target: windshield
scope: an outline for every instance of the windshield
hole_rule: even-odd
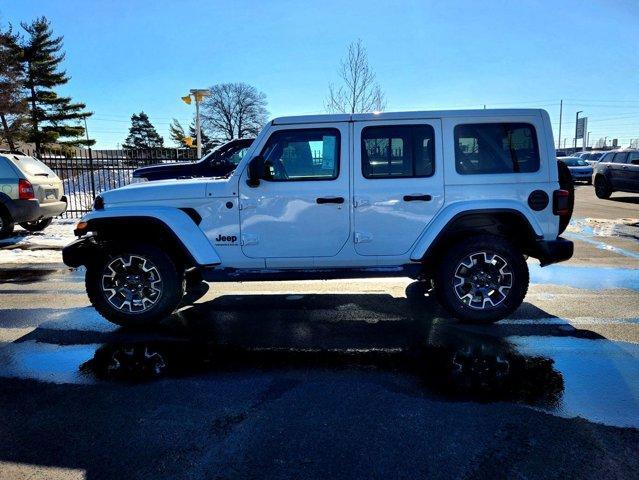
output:
[[[5,158],[8,158],[24,173],[29,176],[55,177],[55,173],[42,162],[32,157],[20,155],[9,155]]]
[[[588,166],[588,164],[583,160],[579,158],[575,157],[566,157],[566,158],[559,159],[566,164],[568,166]]]

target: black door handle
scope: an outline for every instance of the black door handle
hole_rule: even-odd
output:
[[[317,204],[327,204],[331,203],[336,204],[343,204],[344,202],[344,198],[342,197],[321,197],[316,199]]]
[[[405,195],[403,198],[404,201],[428,201],[432,200],[432,196],[430,195]]]

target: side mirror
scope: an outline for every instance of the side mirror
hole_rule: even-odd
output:
[[[248,165],[248,178],[246,182],[248,186],[254,188],[259,186],[264,170],[264,158],[260,155],[252,158]]]

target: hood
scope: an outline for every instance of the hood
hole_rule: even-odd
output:
[[[191,199],[200,199],[206,196],[207,181],[200,179],[194,179],[192,180],[163,180],[152,182],[131,184],[127,186],[104,192],[100,194],[106,204],[145,202],[168,200]]]
[[[174,163],[154,165],[137,168],[133,173],[133,177],[144,177],[149,174],[161,173],[169,171],[174,172],[191,172],[196,169],[199,162],[189,163],[191,162],[183,162],[179,163]]]

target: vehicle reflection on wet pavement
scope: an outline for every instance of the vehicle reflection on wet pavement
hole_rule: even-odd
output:
[[[405,299],[383,294],[261,294],[223,295],[182,309],[155,331],[129,330],[108,325],[90,308],[78,309],[42,325],[0,351],[0,376],[38,379],[58,383],[147,382],[162,378],[211,377],[226,373],[254,371],[276,374],[301,371],[334,372],[346,371],[387,372],[401,379],[403,393],[451,401],[510,402],[527,405],[565,417],[583,416],[597,422],[621,426],[639,426],[639,409],[637,398],[639,351],[636,345],[610,341],[590,330],[580,330],[556,317],[545,328],[543,336],[528,323],[506,322],[490,326],[463,325],[447,317],[416,282],[407,286]],[[602,348],[609,350],[595,362],[583,362],[584,355]],[[538,317],[550,317],[541,310]]]

